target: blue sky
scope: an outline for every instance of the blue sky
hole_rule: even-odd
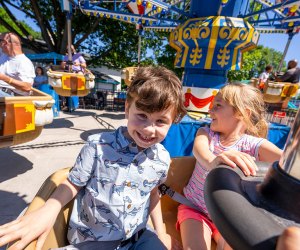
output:
[[[267,47],[272,48],[278,51],[283,52],[286,44],[288,40],[288,35],[286,34],[261,34],[259,40],[258,44]],[[297,59],[300,64],[300,34],[296,34],[292,39],[286,56],[285,59],[286,62],[292,59]]]

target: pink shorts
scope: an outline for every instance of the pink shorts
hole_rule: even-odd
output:
[[[193,219],[199,221],[200,221],[210,228],[212,236],[213,238],[214,236],[214,235],[218,233],[218,231],[216,227],[210,219],[204,214],[198,211],[183,204],[181,204],[180,206],[179,204],[178,211],[176,227],[177,230],[180,230],[180,224],[184,221],[188,219]]]

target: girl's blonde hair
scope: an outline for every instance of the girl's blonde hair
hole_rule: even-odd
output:
[[[241,116],[244,122],[246,123],[247,129],[245,133],[251,135],[259,137],[266,137],[268,129],[268,124],[265,118],[265,106],[261,92],[256,88],[250,85],[239,83],[231,83],[226,85],[220,89],[219,93],[224,101],[225,101],[233,107],[237,115]]]

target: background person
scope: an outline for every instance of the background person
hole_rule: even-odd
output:
[[[264,72],[261,73],[259,77],[259,83],[258,88],[262,90],[263,90],[265,83],[269,78],[270,76],[271,71],[272,73],[273,67],[272,65],[267,65],[265,68]]]
[[[264,103],[262,95],[258,89],[250,85],[238,84],[229,84],[222,87],[214,99],[212,108],[209,112],[212,120],[209,128],[200,128],[197,133],[194,143],[193,152],[196,159],[196,165],[188,184],[184,189],[184,195],[189,200],[203,212],[194,209],[182,204],[178,208],[178,218],[177,229],[180,225],[180,230],[184,249],[210,249],[212,237],[218,245],[216,249],[231,249],[220,234],[210,217],[204,199],[204,183],[209,172],[218,165],[223,163],[231,167],[239,167],[246,176],[255,175],[257,168],[254,159],[267,162],[273,162],[280,159],[282,152],[279,148],[264,138],[267,133],[267,123],[264,117]]]
[[[71,44],[72,62],[72,72],[77,73],[85,73],[87,65],[85,60],[81,54],[82,53],[77,53],[74,46],[72,45]],[[61,64],[62,69],[67,70],[68,70],[68,66],[67,63],[68,59],[68,55],[69,54],[65,55],[62,63]]]
[[[36,66],[36,77],[34,78],[34,82],[33,87],[38,88],[42,84],[47,84],[48,82],[48,78],[45,74],[44,76],[44,71],[42,67],[38,66],[37,68]]]
[[[28,95],[29,95],[35,76],[34,67],[31,61],[23,54],[20,39],[16,34],[8,32],[10,33],[4,33],[0,35],[0,46],[3,52],[0,58],[0,96]]]
[[[300,77],[300,68],[298,67],[297,66],[298,63],[296,59],[292,59],[294,60],[290,60],[288,63],[287,71],[281,76],[278,76],[278,78],[275,74],[275,81],[280,82],[286,82],[295,83],[299,83]]]

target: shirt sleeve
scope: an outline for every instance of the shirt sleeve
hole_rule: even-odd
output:
[[[33,84],[35,76],[34,68],[31,62],[32,61],[24,61],[19,65],[18,72],[18,77],[21,81]]]
[[[280,77],[279,78],[284,82],[289,80],[293,74],[291,73],[293,72],[287,71],[285,74]]]
[[[163,158],[163,165],[165,165],[164,169],[163,169],[162,173],[159,178],[157,185],[159,185],[165,182],[167,178],[168,172],[170,166],[171,160],[170,156],[167,150],[164,149],[163,148],[159,154],[159,156],[162,160]]]
[[[259,75],[259,79],[264,79],[264,73],[262,73]]]
[[[79,62],[82,63],[86,63],[86,61],[83,56],[80,56],[79,58]]]
[[[97,147],[95,143],[90,142],[83,147],[80,152],[72,169],[69,174],[68,179],[69,181],[77,186],[85,186],[91,177],[94,170],[97,164],[96,151],[97,153],[96,147]]]

